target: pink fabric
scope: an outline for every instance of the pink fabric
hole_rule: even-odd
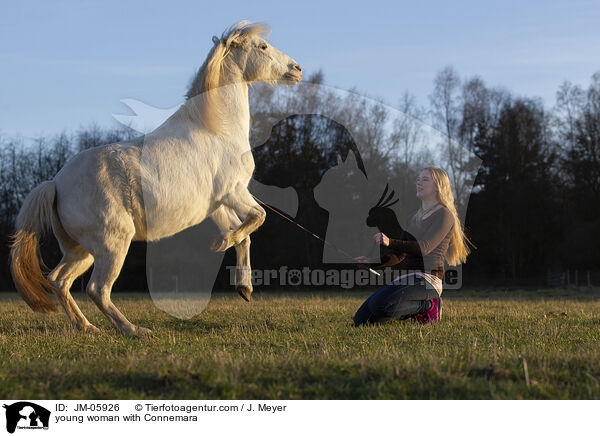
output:
[[[431,322],[436,322],[440,321],[441,317],[440,307],[441,301],[440,303],[440,298],[435,298],[430,300],[432,304],[430,308],[423,314],[418,314],[415,318],[418,323],[425,324]]]

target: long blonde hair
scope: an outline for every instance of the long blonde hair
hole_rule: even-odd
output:
[[[443,169],[436,166],[430,166],[422,169],[430,173],[436,187],[438,199],[441,204],[449,210],[452,215],[454,223],[451,233],[450,243],[446,255],[446,259],[449,265],[455,265],[466,262],[467,257],[471,251],[469,247],[470,242],[464,231],[456,210],[454,197],[452,191],[449,178],[447,174]]]

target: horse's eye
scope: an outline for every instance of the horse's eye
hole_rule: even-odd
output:
[[[259,46],[260,49],[264,51],[265,50],[268,48],[267,44],[263,44]]]

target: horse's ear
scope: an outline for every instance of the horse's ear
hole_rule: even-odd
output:
[[[220,39],[216,36],[214,36],[213,35],[212,40],[214,44],[218,44],[220,41]]]

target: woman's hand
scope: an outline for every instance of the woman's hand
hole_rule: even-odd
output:
[[[389,246],[389,238],[383,233],[378,233],[374,235],[374,238],[377,244],[382,245],[386,247]]]
[[[358,264],[357,266],[359,269],[363,269],[368,268],[369,264],[371,263],[371,259],[368,258],[364,256],[354,257]]]

